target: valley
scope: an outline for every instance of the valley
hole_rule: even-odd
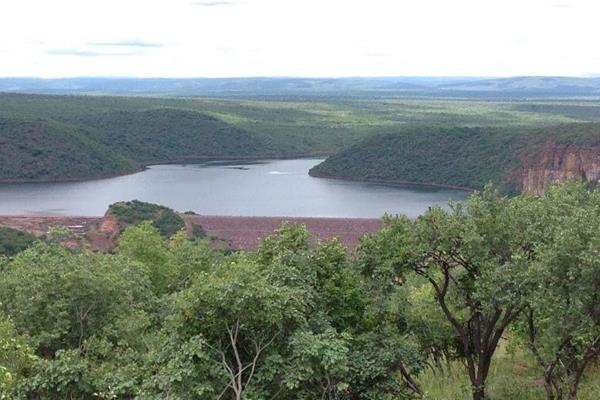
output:
[[[208,98],[204,97],[184,98],[69,96],[17,94],[0,94],[0,182],[58,181],[107,177],[139,171],[151,164],[170,162],[191,162],[212,159],[244,159],[315,157],[335,156],[313,173],[327,176],[432,183],[479,188],[490,179],[504,185],[508,174],[523,163],[536,161],[523,155],[536,153],[550,140],[562,144],[580,143],[589,144],[595,140],[598,128],[590,123],[596,120],[600,101],[581,99],[522,99],[510,100],[463,98],[456,99],[428,98],[424,99],[385,97],[380,93],[367,98],[318,97],[314,93],[304,98],[281,95],[276,98]],[[440,138],[456,145],[439,155],[422,153],[433,166],[440,164],[447,172],[419,168],[424,176],[415,176],[401,166],[411,164],[410,156],[405,163],[395,163],[371,144],[384,137],[380,142],[391,141],[402,147],[397,154],[420,154]],[[385,164],[370,165],[361,159],[342,175],[338,170],[343,164],[340,157],[351,160],[356,149],[368,149],[372,158],[387,160]],[[467,168],[469,176],[456,179],[446,175],[451,168]],[[490,151],[497,152],[493,166],[481,162]],[[466,159],[468,165],[443,164],[450,159]],[[509,187],[519,191],[520,185],[509,181]]]

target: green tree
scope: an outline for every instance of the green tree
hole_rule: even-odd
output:
[[[33,349],[28,345],[27,340],[16,332],[11,320],[0,313],[0,400],[6,400],[10,399],[20,381],[24,379],[27,372],[35,362],[36,358],[33,353]]]
[[[536,249],[537,256],[530,272],[537,282],[529,300],[529,308],[517,330],[533,353],[543,372],[547,399],[576,399],[579,384],[588,366],[598,359],[600,352],[600,231],[600,191],[589,192],[582,184],[573,183],[550,188],[532,207],[536,222],[530,228],[538,237]]]
[[[421,277],[431,286],[436,303],[459,339],[461,356],[464,360],[471,384],[473,400],[485,399],[485,385],[493,355],[505,330],[521,313],[525,305],[524,298],[529,288],[528,273],[528,264],[532,256],[530,249],[532,244],[525,232],[520,214],[527,197],[511,199],[500,196],[488,187],[484,192],[472,195],[467,205],[454,204],[449,212],[439,208],[433,208],[414,221],[404,217],[389,217],[385,219],[385,227],[381,232],[365,240],[360,250],[363,271],[367,276],[387,278],[387,285],[406,283],[406,274],[410,272]]]
[[[117,253],[131,259],[143,264],[147,269],[154,291],[158,295],[169,292],[169,286],[176,274],[172,263],[171,256],[166,243],[161,236],[158,230],[149,222],[145,222],[138,225],[127,227],[120,237],[117,248]]]
[[[295,333],[286,352],[282,355],[287,361],[285,374],[288,390],[282,393],[282,398],[365,399],[395,399],[412,397],[420,391],[411,376],[423,365],[413,341],[407,334],[405,324],[397,323],[405,318],[404,312],[389,301],[389,296],[377,296],[377,286],[364,285],[361,278],[348,258],[346,249],[336,240],[321,243],[313,241],[305,227],[301,225],[284,225],[264,240],[258,255],[261,266],[270,281],[296,290],[306,303],[305,315],[306,325]]]
[[[178,391],[189,396],[193,393],[203,393],[202,398],[219,398],[226,396],[237,399],[260,397],[269,393],[275,394],[281,381],[278,373],[281,360],[276,353],[302,319],[302,302],[290,289],[269,283],[265,277],[251,260],[242,257],[232,259],[209,273],[197,274],[190,287],[177,294],[173,303],[173,315],[166,327],[170,333],[168,341],[176,340],[180,345],[171,347],[200,353],[188,367],[193,370],[177,370],[176,374],[187,374],[195,376],[194,370],[205,371],[202,382],[191,382],[187,388],[179,386]],[[167,363],[154,379],[159,381],[169,380],[163,375],[172,371]],[[174,356],[185,359],[185,353]]]
[[[35,236],[25,232],[5,227],[0,227],[0,257],[3,256],[11,257],[23,250],[29,247],[38,240]]]
[[[57,245],[38,243],[20,254],[7,266],[0,281],[0,301],[2,310],[11,317],[18,332],[29,335],[38,355],[52,357],[57,351],[65,348],[82,349],[85,340],[101,331],[109,325],[130,315],[150,302],[149,283],[143,266],[124,258],[84,251],[73,253]]]

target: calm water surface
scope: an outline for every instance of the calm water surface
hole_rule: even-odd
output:
[[[214,162],[190,165],[165,165],[151,166],[145,171],[130,175],[107,179],[79,182],[16,184],[0,184],[0,214],[43,214],[95,216],[104,214],[108,206],[114,202],[135,199],[164,205],[179,211],[191,210],[200,214],[215,215],[266,216],[355,217],[379,217],[386,213],[401,213],[413,217],[423,212],[431,205],[446,205],[449,199],[464,200],[468,194],[463,191],[444,189],[342,181],[310,177],[307,170],[323,160],[317,159],[301,159],[297,160],[270,160],[254,162]]]

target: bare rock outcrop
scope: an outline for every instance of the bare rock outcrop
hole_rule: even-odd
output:
[[[542,150],[536,157],[531,160],[525,160],[521,177],[521,191],[536,194],[541,194],[550,184],[564,182],[571,179],[579,179],[589,182],[598,182],[600,179],[600,145],[557,144],[552,142],[548,142],[543,146]]]

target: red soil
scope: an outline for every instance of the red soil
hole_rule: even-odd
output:
[[[70,216],[66,217],[60,216],[0,216],[0,226],[4,226],[28,232],[36,236],[40,236],[46,234],[52,227],[67,227],[76,234],[84,234],[88,232],[94,224],[96,224],[102,219],[99,217],[78,217]]]
[[[304,224],[317,239],[324,240],[329,240],[336,237],[351,251],[356,248],[359,238],[366,234],[377,232],[382,226],[382,221],[378,219],[336,218],[303,218],[281,217],[240,217],[218,216],[186,216],[186,220],[201,225],[208,235],[217,237],[226,241],[232,248],[242,250],[256,250],[262,237],[269,235],[285,221],[294,224]]]
[[[319,240],[329,240],[336,237],[351,251],[356,248],[359,238],[366,234],[373,233],[379,230],[382,226],[382,221],[377,219],[329,218],[256,217],[204,216],[195,216],[183,215],[188,224],[193,223],[201,225],[208,235],[223,240],[231,249],[251,251],[256,250],[262,237],[269,235],[285,221],[294,224],[304,224],[313,235]],[[85,246],[104,251],[109,250],[113,247],[116,238],[114,222],[101,217],[27,216],[0,216],[0,226],[6,226],[16,229],[29,232],[37,236],[45,235],[52,227],[63,226],[68,227],[75,234],[76,242],[67,244],[72,246],[76,245]]]

